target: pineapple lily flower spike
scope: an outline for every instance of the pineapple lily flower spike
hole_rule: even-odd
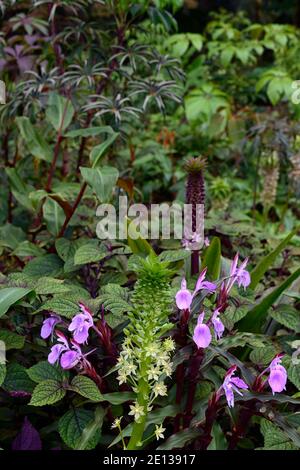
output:
[[[204,281],[207,270],[206,267],[200,274],[196,284],[194,292],[192,293],[188,290],[185,278],[182,279],[181,285],[181,289],[177,292],[176,297],[176,304],[179,309],[182,310],[190,309],[194,296],[202,289],[204,289],[211,293],[215,292],[217,286],[213,283],[208,281]]]

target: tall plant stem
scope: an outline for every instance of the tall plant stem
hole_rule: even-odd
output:
[[[191,360],[190,370],[188,376],[189,382],[189,386],[184,419],[184,426],[185,428],[189,427],[191,421],[193,416],[193,407],[196,390],[198,379],[199,369],[203,359],[204,355],[203,349],[199,348],[195,353]]]
[[[147,415],[147,409],[149,398],[149,384],[142,377],[138,384],[138,389],[139,391],[137,397],[137,403],[144,408],[144,414],[139,421],[134,423],[131,436],[126,450],[135,450],[139,449],[142,442],[143,435],[145,428],[146,421]]]
[[[60,126],[57,132],[56,142],[52,161],[48,176],[46,187],[46,191],[49,192],[51,191],[52,181],[56,167],[57,160],[59,153],[61,143],[63,139],[62,133],[66,114],[69,103],[69,98],[66,100],[63,112],[61,121]]]
[[[83,183],[83,185],[82,185],[79,193],[75,201],[73,207],[72,205],[72,210],[68,216],[66,216],[66,218],[62,227],[57,237],[58,238],[62,237],[68,225],[78,206],[84,194],[87,187],[87,183]]]

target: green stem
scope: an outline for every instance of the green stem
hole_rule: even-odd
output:
[[[142,377],[141,377],[138,383],[138,388],[137,403],[144,408],[144,415],[140,418],[139,422],[135,422],[133,426],[131,437],[127,446],[127,450],[135,450],[140,449],[140,445],[142,442],[143,435],[145,427],[147,415],[147,411],[149,400],[149,393],[150,391],[148,382]]]

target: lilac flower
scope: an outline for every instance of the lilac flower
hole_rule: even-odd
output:
[[[58,324],[61,320],[61,319],[59,316],[55,315],[51,315],[51,316],[43,321],[43,324],[41,330],[41,337],[44,339],[46,339],[53,334],[54,329],[57,323]]]
[[[51,364],[55,364],[60,359],[60,364],[63,369],[69,369],[77,365],[83,356],[79,344],[78,346],[75,342],[71,342],[73,346],[71,350],[67,340],[63,334],[59,332],[56,332],[58,336],[58,343],[61,343],[53,346],[49,355],[48,356],[48,362]]]
[[[225,376],[225,378],[221,388],[224,392],[227,400],[228,405],[230,408],[234,406],[234,392],[235,392],[242,396],[242,394],[239,389],[248,389],[248,385],[241,379],[237,377],[233,377],[236,371],[237,367],[237,366],[233,365],[228,371]]]
[[[93,325],[93,319],[91,314],[87,308],[83,304],[79,304],[82,313],[77,314],[72,320],[72,321],[68,328],[69,331],[73,332],[73,337],[77,343],[82,344],[86,342],[88,337],[90,327],[94,326]]]
[[[197,324],[194,331],[193,338],[194,342],[196,343],[198,348],[204,348],[208,347],[212,339],[211,334],[209,327],[205,324],[203,322],[204,316],[204,312],[203,312],[199,315],[198,319]]]
[[[181,289],[177,292],[176,297],[176,304],[178,308],[182,310],[189,309],[191,305],[193,299],[193,295],[191,293],[186,287],[186,282],[185,278],[183,278],[181,284]]]
[[[281,364],[281,355],[277,355],[272,361],[269,367],[270,373],[268,380],[268,382],[272,390],[273,395],[277,392],[281,392],[286,389],[287,376],[287,372],[285,368]]]
[[[222,336],[224,332],[225,328],[223,322],[220,320],[219,315],[220,314],[219,309],[216,309],[213,314],[212,319],[212,321],[214,329],[216,339],[220,339]]]
[[[57,331],[56,333],[58,336],[58,343],[53,346],[52,345],[51,351],[48,356],[48,362],[51,364],[55,364],[59,359],[61,354],[65,351],[69,350],[69,346],[67,340],[63,334]]]
[[[217,286],[213,283],[208,281],[204,281],[207,269],[205,268],[200,274],[196,284],[194,292],[192,294],[186,287],[186,281],[183,277],[181,284],[181,289],[177,292],[176,297],[176,304],[178,308],[182,310],[190,308],[193,299],[196,294],[199,290],[204,289],[211,293],[215,291]]]
[[[248,262],[248,258],[246,258],[241,264],[239,268],[238,266],[239,254],[237,253],[234,258],[231,264],[230,271],[230,278],[227,283],[226,288],[228,294],[236,281],[239,287],[243,286],[244,288],[248,287],[251,281],[250,275],[248,271],[244,270]]]

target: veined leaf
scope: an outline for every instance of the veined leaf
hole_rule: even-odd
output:
[[[9,308],[32,291],[32,289],[30,288],[12,287],[8,287],[10,288],[5,288],[0,290],[0,317],[1,317],[7,312]]]

